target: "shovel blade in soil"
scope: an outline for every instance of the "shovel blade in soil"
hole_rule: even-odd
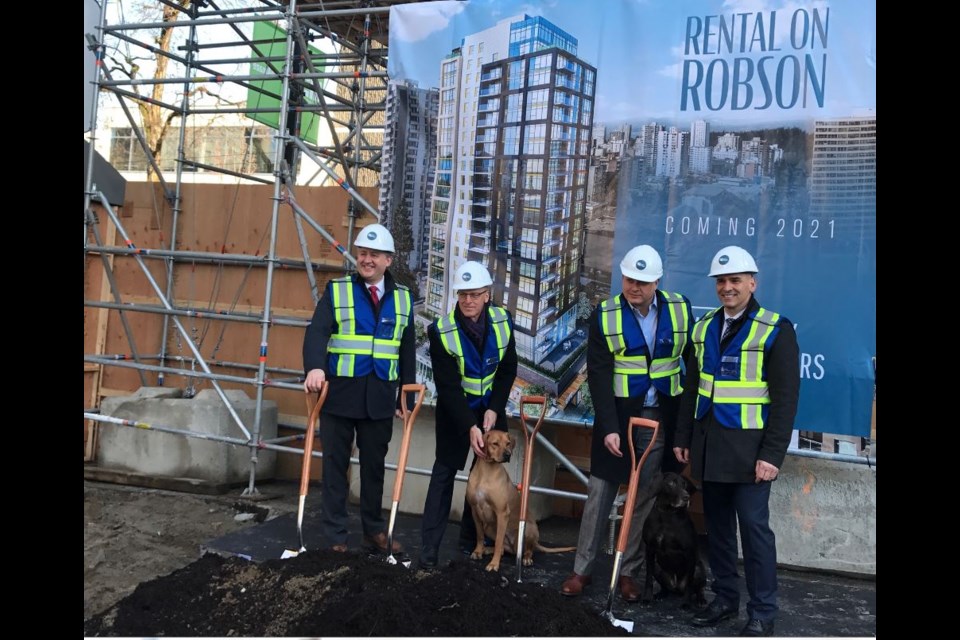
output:
[[[614,619],[613,624],[614,626],[622,628],[628,632],[626,633],[632,633],[634,626],[634,622],[625,620]]]
[[[386,558],[385,562],[390,565],[395,565],[400,564],[406,568],[410,568],[412,564],[412,560],[405,555],[400,555],[399,557],[395,557],[392,553]]]

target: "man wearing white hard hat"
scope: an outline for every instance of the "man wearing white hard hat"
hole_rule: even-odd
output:
[[[449,518],[456,474],[465,467],[468,454],[472,448],[476,457],[484,457],[483,434],[491,429],[507,431],[506,404],[517,373],[517,358],[512,318],[508,310],[490,303],[492,280],[487,268],[477,262],[467,261],[454,274],[457,304],[451,313],[436,320],[429,329],[430,354],[437,395],[436,413],[436,455],[423,511],[420,565],[427,568],[437,566],[439,547]],[[469,541],[471,549],[476,544],[476,529],[470,508],[465,501],[461,524],[461,541]]]
[[[737,543],[738,522],[743,551],[743,564],[749,600],[746,607],[749,620],[740,632],[740,636],[772,636],[777,608],[776,539],[769,525],[769,499],[772,481],[776,479],[791,438],[799,394],[799,350],[795,331],[790,320],[761,306],[755,298],[757,266],[753,257],[741,247],[728,246],[715,253],[708,276],[715,278],[720,307],[705,314],[692,328],[693,349],[687,365],[687,377],[674,453],[679,462],[691,462],[692,477],[702,482],[702,493],[708,536],[708,554],[713,580],[714,601],[692,619],[695,626],[711,626],[738,615],[740,598]]]
[[[360,507],[364,546],[384,552],[387,548],[386,526],[382,513],[385,458],[392,435],[394,415],[399,415],[399,389],[401,385],[415,383],[415,339],[412,318],[412,297],[409,290],[396,282],[388,270],[393,261],[394,241],[389,231],[380,224],[371,224],[361,230],[355,241],[357,272],[328,282],[305,334],[303,348],[306,392],[318,391],[324,380],[330,384],[321,414],[320,431],[324,454],[322,473],[322,527],[327,544],[335,551],[347,551],[347,478],[354,436],[359,450],[360,470]],[[394,540],[392,552],[400,552],[400,544]]]
[[[591,581],[597,554],[619,486],[629,480],[631,464],[627,432],[629,421],[634,416],[661,422],[660,434],[641,470],[638,498],[631,523],[630,534],[618,580],[621,597],[628,602],[637,602],[642,594],[636,579],[645,561],[645,552],[642,536],[643,524],[653,504],[654,494],[643,490],[660,470],[667,439],[673,433],[682,392],[681,363],[689,350],[689,332],[692,325],[691,303],[685,296],[660,290],[658,286],[663,274],[662,258],[652,246],[640,245],[627,252],[621,263],[622,293],[602,302],[590,317],[587,357],[587,379],[594,406],[594,417],[588,497],[582,517],[573,574],[562,584],[561,594],[577,597]],[[634,443],[639,459],[650,440],[651,432],[641,429]]]

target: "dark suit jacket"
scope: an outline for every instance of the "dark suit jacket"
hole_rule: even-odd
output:
[[[470,448],[469,431],[473,425],[482,427],[484,409],[475,412],[470,406],[461,386],[461,377],[457,359],[446,351],[434,324],[429,329],[430,354],[437,395],[436,413],[436,458],[450,468],[464,469]],[[505,409],[513,383],[516,377],[518,364],[514,337],[512,333],[502,360],[499,362],[494,378],[491,394],[486,408],[497,412],[496,428],[506,432],[507,428]],[[484,339],[490,339],[488,331]],[[456,313],[459,319],[459,308]]]
[[[325,371],[330,387],[321,413],[347,418],[377,420],[391,418],[398,406],[399,385],[415,383],[416,369],[415,336],[412,316],[401,337],[399,360],[399,380],[391,382],[380,379],[375,373],[360,377],[344,377],[333,375],[328,369],[327,346],[330,336],[337,331],[337,324],[334,317],[329,284],[317,306],[310,325],[306,329],[303,346],[304,373],[314,369],[321,369]],[[396,289],[396,284],[391,274],[387,270],[384,283],[384,299]],[[354,272],[350,277],[360,282],[360,275]],[[369,300],[369,293],[363,285],[363,290]]]
[[[594,416],[591,452],[591,474],[611,482],[624,483],[628,481],[631,468],[631,459],[628,447],[627,431],[630,417],[640,417],[645,397],[616,398],[613,389],[613,375],[614,357],[610,352],[600,326],[598,306],[590,317],[587,356],[588,383],[594,407]],[[672,438],[680,402],[680,396],[668,396],[659,392],[658,401],[660,412],[661,428],[667,441]],[[622,458],[615,457],[605,447],[603,438],[612,433],[620,433]],[[666,304],[658,290],[658,322],[666,322],[663,315],[668,313]],[[681,359],[692,349],[689,340]]]
[[[695,479],[704,481],[754,483],[756,460],[762,460],[781,468],[792,433],[798,402],[800,381],[799,370],[799,350],[795,331],[788,319],[780,317],[779,333],[764,360],[764,374],[768,384],[771,402],[768,421],[763,430],[734,429],[723,427],[714,418],[712,408],[702,420],[695,420],[695,409],[699,379],[699,369],[695,354],[692,349],[688,360],[687,375],[676,435],[676,446],[690,449],[691,473]],[[760,307],[759,303],[753,298],[742,316],[733,325],[723,344],[732,338],[743,326],[748,314]]]

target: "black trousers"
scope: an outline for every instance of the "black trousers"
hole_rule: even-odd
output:
[[[347,500],[349,488],[347,477],[354,436],[359,450],[360,470],[360,504],[362,528],[365,535],[373,535],[385,531],[386,526],[382,511],[382,502],[386,456],[393,429],[393,419],[373,420],[359,420],[321,413],[320,430],[323,449],[322,490],[322,520],[323,533],[328,544],[347,544]]]
[[[769,622],[774,619],[778,610],[777,599],[776,549],[775,536],[769,525],[769,501],[771,482],[749,483],[725,483],[703,481],[703,502],[707,525],[708,555],[713,578],[712,589],[718,598],[729,605],[738,606],[740,601],[737,565],[737,534],[738,524],[743,549],[744,571],[749,599],[746,609],[749,617]]]
[[[422,547],[430,549],[438,548],[442,540],[450,515],[456,475],[460,469],[451,468],[437,459],[433,466],[423,511],[421,535]],[[465,546],[468,541],[471,549],[476,542],[476,528],[472,515],[472,510],[464,496],[460,533],[461,546]],[[471,469],[476,462],[475,455]]]

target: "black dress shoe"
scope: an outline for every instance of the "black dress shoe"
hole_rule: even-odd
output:
[[[739,633],[740,636],[759,637],[763,637],[772,636],[774,633],[774,621],[763,621],[752,617]]]
[[[724,620],[737,616],[739,607],[730,605],[722,600],[715,598],[706,608],[693,616],[692,623],[695,626],[713,626]]]
[[[437,548],[423,547],[419,557],[419,566],[425,568],[435,568],[438,563],[438,552]]]

